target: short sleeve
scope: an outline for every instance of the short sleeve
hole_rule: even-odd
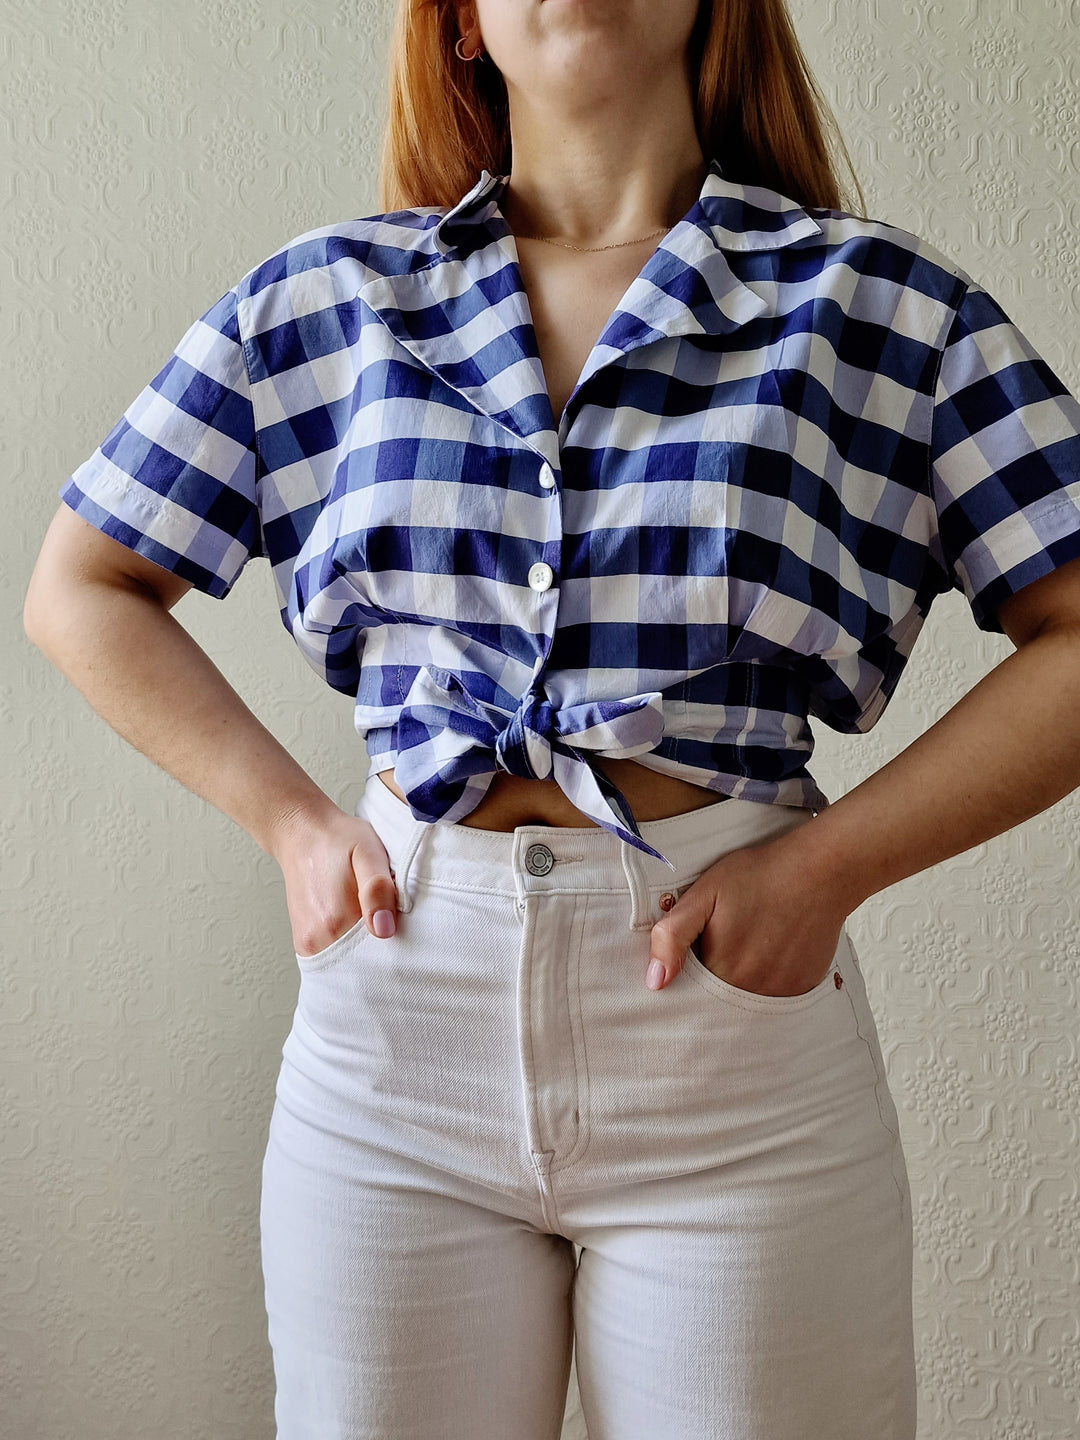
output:
[[[994,610],[1007,597],[1080,554],[1080,405],[994,298],[968,276],[968,283],[953,318],[940,359],[934,404],[930,460],[932,496],[936,508],[938,535],[951,586],[964,592],[978,626],[985,631],[1003,633]]]
[[[258,459],[249,381],[237,316],[237,292],[234,287],[190,326],[161,370],[140,393],[93,454],[64,482],[59,497],[96,528],[217,599],[226,596],[250,557],[264,553],[257,497]]]

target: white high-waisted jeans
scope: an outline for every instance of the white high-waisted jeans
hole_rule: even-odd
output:
[[[645,839],[676,863],[676,873],[600,828],[520,827],[511,833],[421,821],[372,773],[355,812],[372,823],[389,853],[401,907],[394,937],[374,938],[362,921],[316,956],[299,958],[299,997],[281,1063],[262,1174],[261,1237],[278,1440],[558,1440],[573,1349],[589,1440],[913,1440],[916,1425],[911,1293],[912,1230],[907,1170],[875,1025],[856,955],[845,930],[828,973],[815,989],[794,997],[762,997],[729,985],[689,950],[683,971],[660,992],[645,987],[650,931],[665,891],[678,895],[723,854],[813,820],[811,811],[732,799],[639,827]]]

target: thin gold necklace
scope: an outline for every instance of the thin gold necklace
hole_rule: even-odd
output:
[[[645,240],[667,232],[670,227],[662,227],[646,235],[637,239],[598,246],[581,246],[548,237],[533,235],[521,235],[516,237],[543,241],[580,251],[598,251],[641,243]]]

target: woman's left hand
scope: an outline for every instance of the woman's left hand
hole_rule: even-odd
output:
[[[693,945],[704,966],[737,988],[768,996],[794,996],[811,990],[823,980],[833,960],[848,912],[846,901],[808,866],[800,863],[796,831],[772,841],[731,851],[703,872],[651,929],[651,960],[659,961],[667,972],[659,985],[653,985],[647,971],[646,983],[656,989],[670,983],[683,966],[687,948]]]

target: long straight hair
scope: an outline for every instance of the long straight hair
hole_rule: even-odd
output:
[[[807,64],[784,0],[702,0],[688,44],[694,93],[694,122],[704,157],[718,159],[726,180],[772,188],[805,207],[847,210],[865,219],[865,199],[836,119]],[[407,208],[451,206],[474,185],[483,167],[495,175],[511,172],[511,138],[506,84],[489,56],[463,62],[454,50],[460,37],[454,0],[398,0],[389,56],[389,107],[381,154],[378,204],[384,213]],[[842,156],[854,190],[841,190],[835,161]]]

